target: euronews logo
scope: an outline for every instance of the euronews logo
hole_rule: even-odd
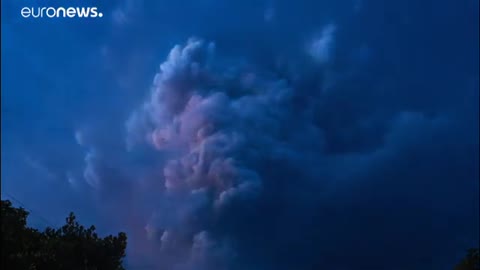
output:
[[[102,18],[104,13],[99,12],[97,7],[23,7],[21,10],[21,16],[24,18]]]

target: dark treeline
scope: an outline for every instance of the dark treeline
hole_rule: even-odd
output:
[[[27,218],[29,214],[25,209],[13,207],[9,200],[1,200],[1,240],[2,244],[1,269],[24,270],[124,270],[122,264],[127,243],[126,233],[120,233],[116,236],[99,237],[95,232],[95,226],[86,228],[77,222],[72,212],[66,220],[66,224],[59,229],[48,228],[43,231],[27,227]],[[465,258],[456,265],[454,270],[480,270],[479,248],[468,250]]]
[[[98,237],[94,226],[86,228],[78,223],[73,213],[68,216],[65,225],[58,229],[48,228],[43,231],[27,227],[27,218],[29,214],[25,209],[13,207],[11,202],[7,200],[1,200],[1,240],[2,244],[1,259],[1,269],[14,270],[123,270],[122,264],[127,243],[126,233],[120,233],[116,236],[111,235],[104,238]]]

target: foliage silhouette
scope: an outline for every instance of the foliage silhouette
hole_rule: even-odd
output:
[[[123,270],[122,262],[124,257],[127,243],[126,233],[120,233],[116,236],[109,236],[102,238],[96,234],[94,226],[86,228],[78,223],[73,213],[68,216],[65,225],[58,229],[48,228],[43,231],[27,227],[27,218],[29,213],[25,209],[13,207],[9,200],[1,200],[1,222],[2,248],[1,261],[2,269],[37,270]]]
[[[478,247],[473,249],[469,249],[467,254],[465,258],[453,269],[455,270],[480,270],[480,260],[479,251]]]

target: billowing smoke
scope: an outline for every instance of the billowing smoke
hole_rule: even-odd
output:
[[[159,197],[165,197],[173,206],[166,211],[157,210],[147,226],[149,238],[160,243],[160,252],[180,255],[180,261],[190,261],[199,269],[229,269],[225,256],[235,250],[228,234],[217,228],[233,216],[256,211],[260,200],[270,193],[269,186],[276,185],[276,179],[270,179],[272,172],[285,170],[275,165],[291,162],[297,162],[309,157],[309,153],[320,154],[323,139],[320,131],[308,120],[309,110],[307,106],[294,109],[295,90],[283,79],[273,74],[260,74],[241,66],[226,68],[215,64],[215,44],[192,38],[185,46],[175,46],[155,77],[150,96],[140,109],[134,112],[127,122],[127,145],[133,152],[135,144],[146,143],[169,158],[161,161],[158,168],[164,175],[157,180],[164,184],[164,189],[159,191]]]
[[[449,181],[435,181],[439,174],[431,166],[445,168],[444,174],[460,169],[463,165],[445,165],[449,160],[466,158],[450,144],[459,137],[454,128],[466,112],[445,112],[431,116],[425,111],[412,111],[399,107],[393,110],[388,104],[378,104],[367,97],[355,99],[357,87],[345,88],[345,84],[355,80],[355,70],[349,69],[348,81],[333,81],[327,90],[322,82],[325,77],[312,78],[299,73],[302,69],[284,73],[281,67],[268,69],[219,56],[214,43],[194,38],[173,48],[155,76],[148,96],[126,121],[126,151],[119,151],[121,163],[92,146],[87,150],[85,180],[96,192],[103,211],[113,217],[110,228],[126,228],[130,236],[128,261],[131,268],[146,267],[171,270],[318,269],[326,265],[333,269],[384,269],[385,261],[376,261],[375,257],[389,258],[391,252],[400,253],[413,242],[428,254],[439,251],[435,248],[444,241],[454,249],[464,245],[456,240],[467,236],[428,226],[428,220],[443,220],[464,215],[443,207],[443,196],[449,189]],[[405,262],[397,267],[444,265],[444,261],[416,261],[418,253],[405,253]],[[471,154],[469,132],[463,132],[464,149]],[[459,190],[471,189],[472,182],[459,182]],[[76,137],[85,146],[86,139],[78,133]],[[469,210],[466,199],[458,204]],[[427,205],[422,194],[430,194]],[[362,109],[362,103],[370,104],[370,108]],[[413,233],[418,240],[409,238]]]

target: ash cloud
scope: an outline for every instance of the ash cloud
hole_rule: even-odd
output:
[[[154,77],[149,96],[126,120],[126,155],[139,156],[146,151],[157,158],[131,176],[129,183],[129,212],[141,211],[133,238],[144,239],[132,245],[132,250],[144,248],[147,261],[159,269],[217,270],[254,269],[308,269],[327,266],[331,269],[385,269],[391,253],[403,253],[405,258],[394,267],[428,268],[448,265],[448,260],[436,258],[434,254],[447,254],[465,246],[478,236],[465,224],[455,223],[459,230],[454,232],[444,228],[450,219],[465,220],[478,198],[472,191],[461,200],[450,197],[449,191],[461,193],[476,186],[474,168],[475,143],[466,132],[452,130],[461,120],[463,113],[443,112],[437,115],[429,115],[428,111],[415,111],[400,107],[392,111],[380,105],[373,110],[358,111],[361,102],[373,102],[366,100],[343,99],[345,95],[354,96],[356,89],[342,89],[343,81],[332,82],[333,91],[311,88],[322,84],[291,81],[273,72],[241,64],[226,66],[219,58],[215,44],[193,38],[172,49]],[[454,184],[454,174],[463,170],[463,180]],[[412,243],[419,248],[405,253]],[[114,205],[118,197],[113,196],[110,201]],[[140,175],[151,175],[139,181]],[[438,250],[444,244],[451,248]],[[452,160],[464,160],[463,165]],[[464,210],[455,211],[453,205]],[[309,95],[315,99],[305,99]]]
[[[163,195],[175,202],[168,213],[156,212],[156,219],[163,222],[163,226],[148,225],[149,231],[163,231],[161,238],[161,250],[179,249],[186,253],[192,252],[191,261],[201,260],[203,264],[218,264],[218,249],[224,250],[216,246],[232,245],[230,233],[218,233],[224,222],[231,223],[232,213],[237,212],[239,216],[254,214],[256,206],[272,190],[264,189],[274,184],[275,179],[270,179],[268,164],[295,162],[300,162],[304,159],[321,152],[321,132],[304,116],[305,112],[291,110],[296,91],[284,81],[272,74],[258,74],[243,67],[230,71],[212,62],[215,53],[213,44],[197,39],[191,39],[184,45],[174,46],[165,62],[160,65],[160,71],[155,77],[150,97],[127,121],[128,136],[127,141],[130,148],[134,138],[144,138],[143,142],[159,152],[167,153],[172,158],[160,162],[158,169],[163,170],[163,177],[157,180],[164,183]],[[293,120],[294,114],[298,117],[297,123],[290,128],[285,125]],[[230,269],[227,259],[224,266],[215,266],[215,269]],[[312,142],[308,147],[299,142],[302,139]]]

